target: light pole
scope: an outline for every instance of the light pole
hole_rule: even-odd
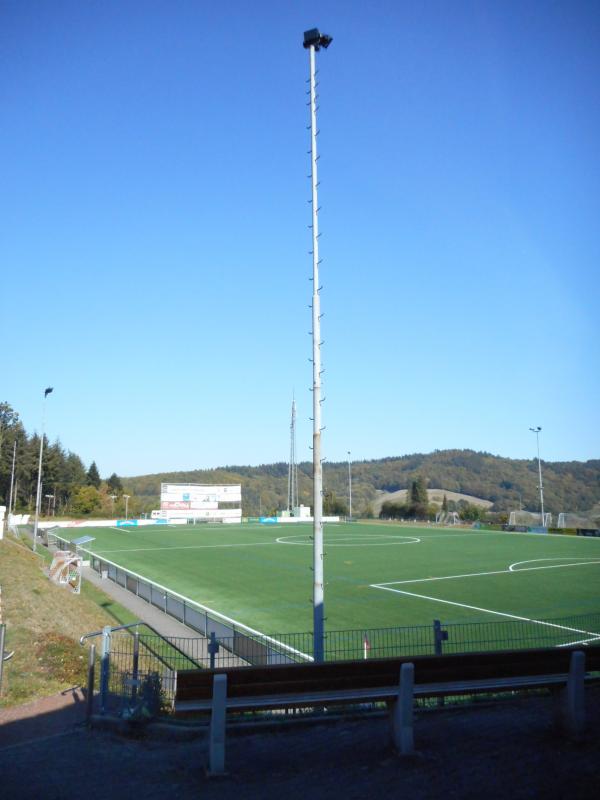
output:
[[[10,490],[9,496],[8,515],[8,520],[10,523],[10,516],[12,512],[13,504],[13,490],[15,487],[15,474],[16,458],[17,442],[15,438],[13,449],[12,467],[11,471]]]
[[[129,495],[123,495],[123,497],[125,501],[125,520],[129,519],[128,518],[128,501],[130,497]]]
[[[351,451],[347,451],[348,457],[348,472],[349,494],[349,519],[352,520],[352,484],[351,461]]]
[[[116,495],[112,495],[108,496],[110,497],[112,504],[112,516],[114,516],[114,512],[115,500],[116,500],[118,496]]]
[[[37,540],[39,519],[41,498],[41,485],[42,467],[43,447],[44,443],[45,415],[46,399],[49,394],[53,392],[53,387],[47,387],[44,392],[44,396],[42,408],[42,424],[40,442],[37,486],[35,514],[33,536],[33,552],[36,552],[37,546]]]
[[[329,35],[321,34],[317,28],[304,32],[303,47],[309,51],[309,64],[311,139],[311,181],[313,286],[312,291],[312,353],[313,375],[312,387],[313,397],[313,606],[313,654],[315,662],[324,661],[324,601],[323,524],[322,518],[323,508],[321,442],[321,347],[320,322],[321,318],[319,271],[318,187],[317,164],[317,102],[315,72],[315,53],[322,48],[327,48],[333,39]]]
[[[47,513],[47,517],[51,516],[50,515],[51,501],[54,500],[54,495],[50,494],[46,494],[44,495],[48,502]]]
[[[537,448],[538,467],[539,473],[539,481],[540,499],[542,527],[544,527],[545,518],[544,511],[543,489],[542,472],[540,456],[539,441],[539,434],[542,429],[539,425],[535,427],[531,427],[528,429],[536,434]]]

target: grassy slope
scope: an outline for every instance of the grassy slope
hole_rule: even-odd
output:
[[[534,536],[418,528],[374,523],[326,528],[325,541],[326,614],[328,629],[372,628],[399,625],[430,624],[435,617],[447,621],[497,620],[501,618],[466,605],[540,619],[587,613],[600,613],[600,603],[596,590],[600,564],[476,577],[398,586],[414,593],[452,601],[455,605],[371,588],[371,584],[448,575],[506,570],[511,563],[538,559],[555,559],[564,564],[570,559],[600,559],[600,540],[565,536]],[[229,527],[174,530],[143,529],[124,531],[96,529],[95,552],[243,623],[269,633],[311,630],[312,626],[312,558],[309,527],[233,526]],[[288,537],[297,545],[276,544],[276,537]],[[420,537],[421,543],[401,544],[403,537]],[[557,563],[543,561],[529,566]]]
[[[7,626],[5,647],[7,651],[14,650],[14,656],[4,664],[4,670],[0,708],[25,702],[85,683],[87,653],[78,643],[79,637],[85,633],[98,630],[105,625],[132,621],[124,610],[92,586],[84,584],[81,595],[75,595],[68,590],[51,583],[43,572],[44,558],[48,554],[42,549],[42,556],[36,556],[24,547],[10,539],[4,539],[0,544],[0,584],[2,588],[2,609],[3,621]]]
[[[522,500],[524,508],[537,510],[539,501],[537,464],[535,459],[515,460],[469,450],[447,450],[367,461],[354,461],[352,467],[353,491],[353,512],[362,517],[368,504],[376,500],[378,490],[393,492],[407,487],[418,474],[423,476],[432,490],[460,493],[495,502],[497,510],[514,510]],[[232,466],[225,468],[156,474],[126,478],[125,485],[130,494],[146,499],[150,507],[157,508],[161,481],[192,483],[241,483],[244,502],[244,515],[254,516],[259,513],[259,497],[262,497],[262,509],[286,507],[288,465],[283,463],[252,467]],[[587,512],[599,501],[600,460],[584,462],[543,462],[546,509],[555,515],[562,511]],[[332,490],[339,498],[346,499],[348,488],[348,462],[326,462],[325,479],[328,490]],[[299,487],[301,503],[312,505],[312,464],[299,463]]]

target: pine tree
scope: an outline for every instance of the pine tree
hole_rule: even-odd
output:
[[[97,489],[100,487],[101,481],[97,466],[95,462],[92,462],[86,474],[86,484],[92,486]]]
[[[121,481],[119,477],[113,472],[106,482],[110,490],[115,493],[122,492],[123,490],[123,486]]]

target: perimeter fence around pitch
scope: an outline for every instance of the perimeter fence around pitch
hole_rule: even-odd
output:
[[[235,621],[163,586],[86,550],[92,569],[198,633],[197,637],[163,637],[149,630],[148,626],[120,628],[111,632],[108,652],[110,694],[126,705],[139,697],[143,685],[150,695],[159,683],[163,703],[170,704],[174,693],[174,675],[178,669],[269,665],[313,661],[313,632],[265,634]],[[574,616],[537,620],[523,618],[476,622],[446,623],[433,619],[431,624],[348,630],[327,630],[325,638],[325,657],[328,661],[427,655],[547,647],[558,647],[580,643],[584,646],[600,646],[600,612]],[[55,535],[56,546],[66,549],[72,547],[69,541]],[[104,649],[108,643],[103,636]]]
[[[245,647],[245,660],[234,653],[239,644],[239,634],[217,638],[214,633],[208,637],[162,637],[142,622],[89,634],[81,638],[97,642],[99,668],[91,683],[99,694],[95,704],[101,713],[117,713],[132,717],[168,712],[174,700],[177,670],[234,667],[312,660],[313,633],[290,633],[267,636],[251,650]],[[329,661],[357,660],[363,658],[390,658],[565,646],[585,642],[586,647],[600,647],[600,613],[554,619],[530,621],[518,620],[488,622],[446,623],[436,620],[430,625],[410,626],[364,630],[329,631],[326,635],[325,657]],[[279,642],[280,652],[277,660],[274,642]],[[290,652],[298,653],[293,659]]]

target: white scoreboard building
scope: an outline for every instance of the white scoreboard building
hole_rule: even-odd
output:
[[[160,510],[152,512],[152,517],[172,521],[241,523],[241,485],[210,485],[161,483]]]

